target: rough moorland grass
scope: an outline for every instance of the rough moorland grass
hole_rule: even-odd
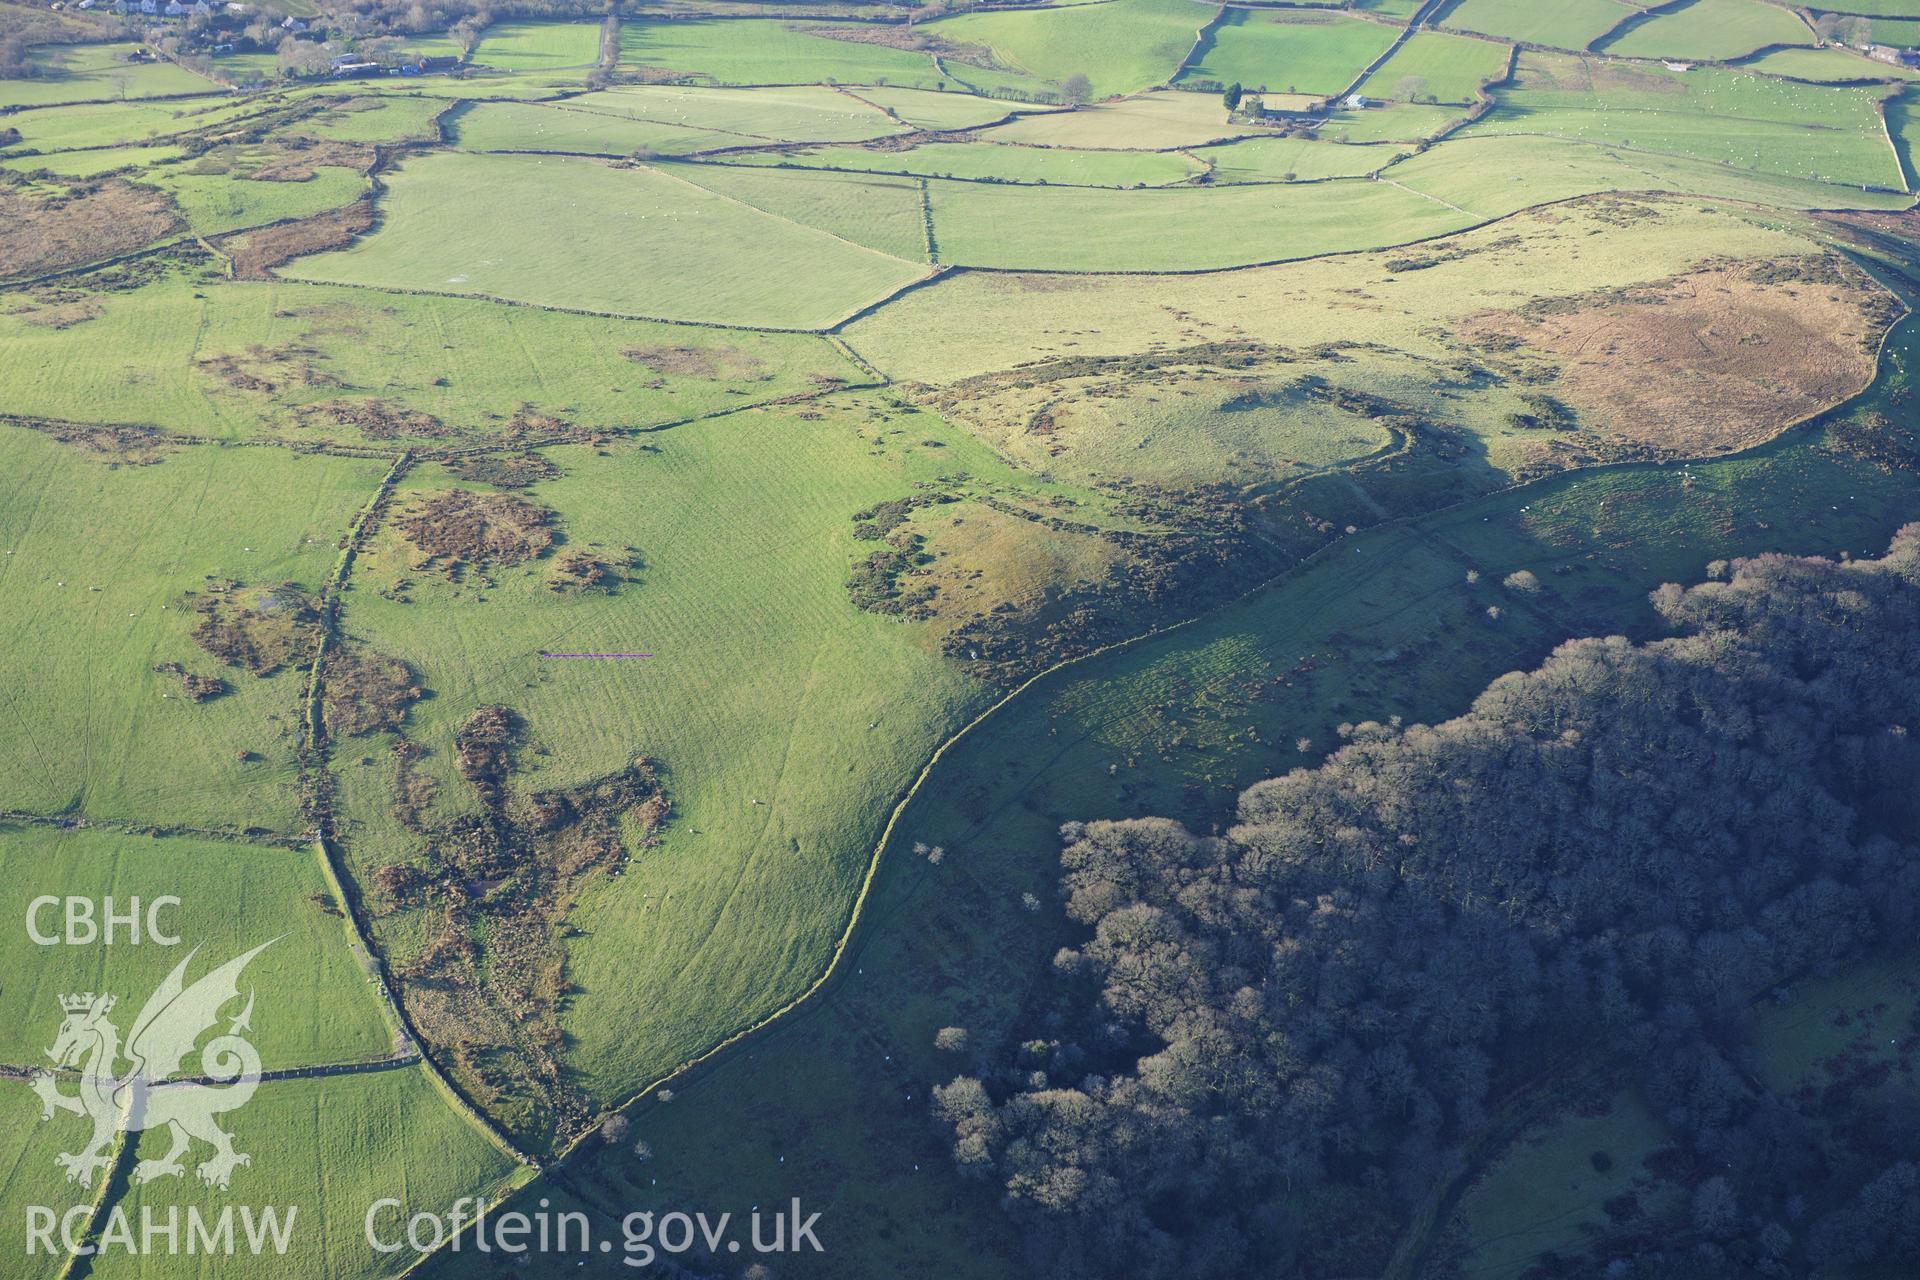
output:
[[[670,171],[706,189],[772,215],[824,231],[907,261],[927,262],[926,232],[920,179],[801,169],[773,169],[735,165],[675,165]]]
[[[1335,14],[1296,10],[1280,11],[1235,9],[1210,35],[1208,43],[1180,77],[1183,81],[1205,81],[1295,93],[1323,95],[1336,94],[1354,80],[1364,68],[1389,48],[1398,33],[1392,25]]]
[[[683,86],[628,86],[568,99],[566,106],[694,129],[742,135],[742,141],[852,142],[904,131],[905,127],[876,107],[852,95],[819,86],[779,87],[728,90]]]
[[[247,1258],[246,1273],[278,1280],[372,1280],[393,1275],[418,1256],[405,1244],[405,1219],[418,1212],[450,1215],[461,1196],[488,1196],[526,1174],[454,1109],[418,1067],[323,1078],[270,1081],[227,1124],[239,1149],[253,1156],[224,1192],[208,1188],[191,1174],[132,1186],[118,1202],[138,1232],[144,1210],[163,1223],[169,1208],[177,1207],[183,1221],[190,1207],[210,1221],[233,1204],[298,1206],[288,1252]],[[234,1258],[160,1248],[135,1256],[109,1249],[92,1267],[101,1280],[218,1280],[233,1273]],[[379,1253],[368,1243],[365,1219],[377,1200],[400,1200],[400,1207],[377,1219],[383,1243],[400,1243],[400,1253]],[[156,1159],[167,1151],[165,1130],[141,1134],[136,1156]]]
[[[1487,308],[1512,305],[1511,277],[1525,270],[1529,297],[1551,300],[1666,278],[1708,257],[1791,257],[1812,251],[1808,240],[1761,226],[1736,212],[1673,201],[1649,207],[1636,216],[1632,236],[1605,236],[1615,214],[1604,201],[1527,214],[1413,250],[1394,250],[1224,274],[1151,279],[964,274],[916,291],[848,327],[845,337],[856,350],[896,379],[944,383],[1030,361],[1064,356],[1121,356],[1167,347],[1249,339],[1279,347],[1306,349],[1326,341],[1371,344],[1439,359],[1456,318]],[[1390,264],[1406,258],[1435,260],[1423,270],[1395,270]]]
[[[981,142],[924,143],[901,151],[846,146],[822,148],[802,152],[762,153],[737,157],[741,162],[1008,182],[1101,187],[1163,186],[1181,183],[1204,171],[1202,166],[1185,154],[1013,146]]]
[[[934,180],[930,185],[934,221],[942,262],[1027,270],[1092,271],[1162,271],[1222,268],[1400,243],[1462,227],[1471,220],[1454,209],[1386,183],[1341,180],[1307,187],[1278,186],[1127,192],[1087,189],[1008,187]]]
[[[1811,45],[1816,39],[1811,29],[1788,9],[1758,0],[1694,0],[1690,4],[1620,28],[1616,34],[1595,46],[1620,57],[1719,60],[1739,57],[1771,45]]]
[[[431,752],[421,761],[451,805],[470,791],[453,772],[452,734],[478,705],[510,705],[527,725],[514,787],[576,785],[644,755],[663,764],[675,813],[659,848],[642,851],[624,875],[590,890],[569,949],[571,1060],[597,1098],[619,1097],[794,995],[825,967],[892,796],[986,692],[931,649],[925,629],[853,608],[844,582],[851,564],[876,548],[855,538],[853,514],[954,472],[1014,478],[983,446],[935,418],[860,398],[808,411],[749,411],[652,436],[650,450],[563,448],[546,452],[565,474],[535,486],[530,497],[557,512],[569,548],[638,548],[645,569],[613,594],[554,595],[543,561],[489,572],[493,585],[456,585],[412,571],[413,552],[388,530],[369,549],[344,607],[347,628],[414,665],[436,696],[415,706],[407,734]],[[348,800],[371,828],[391,802],[391,777],[346,777],[366,798]],[[542,661],[540,652],[651,652],[644,661]],[[410,478],[408,492],[442,489],[448,479],[431,469]],[[402,577],[414,580],[411,605],[380,594]],[[353,837],[347,850],[364,876],[370,869]]]
[[[788,85],[830,83],[904,86],[927,90],[966,88],[963,80],[984,74],[1008,87],[1034,92],[1050,88],[1032,77],[1002,72],[995,75],[951,58],[944,76],[928,53],[836,38],[827,33],[846,29],[844,23],[715,18],[665,21],[627,20],[621,28],[621,66],[694,76],[716,84],[749,85]]]
[[[1212,164],[1215,182],[1249,182],[1306,180],[1359,176],[1380,170],[1406,152],[1394,145],[1344,145],[1295,137],[1250,139],[1195,149],[1192,154]]]
[[[385,465],[375,461],[203,446],[175,449],[154,465],[111,468],[107,458],[21,428],[3,427],[0,448],[9,478],[0,512],[0,589],[10,604],[0,615],[0,649],[7,653],[11,677],[0,701],[0,807],[52,814],[67,811],[136,821],[297,830],[294,750],[304,673],[288,670],[265,680],[221,665],[191,640],[197,615],[180,603],[184,591],[205,589],[209,576],[267,585],[291,580],[318,588],[334,564],[337,540],[373,492]],[[232,692],[197,705],[183,696],[180,678],[152,670],[166,662],[226,679]]]
[[[1497,91],[1498,107],[1464,131],[1476,135],[1526,133],[1605,143],[1721,163],[1741,169],[1857,185],[1901,187],[1897,166],[1883,133],[1876,106],[1885,88],[1827,87],[1792,82],[1739,70],[1700,68],[1682,74],[1655,63],[1627,64],[1546,54],[1522,56],[1513,86]]]
[[[473,63],[519,72],[551,72],[592,67],[598,56],[600,27],[598,23],[574,22],[528,22],[498,24],[487,28],[472,55]]]
[[[730,201],[653,168],[616,169],[594,160],[563,157],[435,155],[413,160],[387,177],[381,229],[349,249],[302,259],[282,272],[303,279],[493,297],[634,316],[796,329],[824,328],[920,277],[923,268]],[[536,240],[519,234],[531,219],[544,229]]]
[[[451,129],[455,145],[474,151],[524,151],[618,156],[641,155],[672,155],[755,144],[755,137],[668,125],[572,106],[519,103],[478,103],[460,112]]]
[[[1482,86],[1504,75],[1509,57],[1508,47],[1487,41],[1423,29],[1417,32],[1370,77],[1364,87],[1367,95],[1425,102],[1429,99],[1444,103],[1469,103],[1475,100]]]
[[[1320,561],[1198,624],[1046,679],[954,747],[897,825],[842,979],[815,1010],[676,1088],[673,1103],[642,1106],[632,1128],[655,1153],[644,1165],[623,1148],[604,1148],[574,1176],[601,1211],[745,1198],[761,1204],[827,1187],[828,1209],[861,1224],[827,1266],[797,1276],[911,1274],[923,1258],[954,1258],[962,1276],[1018,1274],[991,1242],[1007,1237],[993,1187],[944,1177],[949,1148],[927,1123],[926,1085],[967,1071],[974,1057],[934,1051],[936,1029],[962,1025],[980,1056],[1017,1031],[1035,983],[1049,982],[1047,958],[1074,936],[1056,908],[1024,909],[1022,892],[1054,902],[1060,822],[1171,813],[1202,829],[1230,820],[1233,799],[1248,782],[1317,760],[1338,744],[1337,723],[1399,714],[1417,722],[1456,714],[1493,677],[1534,663],[1569,634],[1648,633],[1658,624],[1645,595],[1662,581],[1697,580],[1709,559],[1774,549],[1827,553],[1877,546],[1912,513],[1914,479],[1831,456],[1803,439],[1746,457],[1680,470],[1644,468],[1556,480],[1339,544]],[[1553,586],[1538,606],[1514,607],[1497,579],[1524,566]],[[916,843],[945,849],[937,866],[915,853]],[[1484,613],[1494,602],[1508,607],[1497,626]]]
[[[1246,133],[1246,127],[1231,124],[1224,106],[1216,95],[1179,92],[1157,92],[1068,112],[1026,117],[986,131],[982,136],[990,140],[1048,146],[1131,150],[1176,148],[1202,144]]]
[[[1468,211],[1478,218],[1498,217],[1545,202],[1603,191],[1669,191],[1748,201],[1792,209],[1851,208],[1898,209],[1907,205],[1904,196],[1745,170],[1687,158],[1552,138],[1471,136],[1455,139],[1388,168],[1382,176]],[[1503,179],[1489,181],[1489,173],[1505,174]]]
[[[1088,77],[1095,98],[1128,93],[1167,82],[1191,48],[1209,13],[1183,0],[1104,0],[1094,3],[1051,9],[962,15],[926,25],[926,31],[958,42],[988,46],[1002,64],[1058,84],[1078,74]]]
[[[434,295],[395,295],[287,282],[230,282],[210,288],[197,279],[168,278],[140,289],[97,295],[94,318],[59,329],[15,293],[0,304],[0,411],[71,421],[148,424],[174,432],[228,439],[275,437],[294,442],[330,441],[379,449],[483,442],[499,436],[522,404],[580,430],[634,429],[809,391],[829,377],[857,383],[865,376],[823,340],[812,336],[729,332],[580,315]],[[389,412],[385,426],[299,410],[336,400],[350,405],[376,401],[435,420],[414,420]]]
[[[33,78],[0,80],[0,106],[21,107],[98,100],[122,100],[208,92],[209,80],[167,61],[129,63],[127,55],[143,46],[125,43],[38,47],[31,58],[36,73]]]
[[[1637,12],[1637,8],[1612,0],[1562,0],[1548,5],[1533,0],[1462,0],[1442,15],[1445,26],[1555,48],[1581,50]]]
[[[175,200],[192,231],[199,236],[214,235],[285,220],[300,218],[347,204],[367,193],[367,179],[355,169],[339,166],[319,166],[312,177],[302,181],[263,181],[227,174],[191,172],[176,164],[149,169],[138,180],[166,191]]]
[[[1,952],[9,979],[0,989],[0,1064],[34,1064],[52,1041],[61,1018],[58,996],[90,990],[117,996],[122,1031],[174,967],[198,949],[186,976],[189,982],[260,944],[273,943],[247,967],[241,989],[258,993],[253,1036],[266,1070],[387,1058],[393,1051],[393,1032],[351,951],[341,919],[314,899],[327,893],[316,855],[310,848],[272,848],[184,837],[164,838],[0,823],[0,904],[14,925]],[[181,942],[164,947],[143,933],[136,946],[122,928],[113,945],[37,945],[24,930],[29,903],[43,896],[94,898],[97,924],[105,925],[100,899],[110,896],[122,914],[136,897],[143,906],[166,894],[181,899],[158,918]],[[62,935],[62,906],[43,909],[38,924],[42,934]]]

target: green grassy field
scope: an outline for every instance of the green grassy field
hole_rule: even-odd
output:
[[[118,103],[58,105],[25,111],[8,117],[8,127],[19,131],[21,142],[4,149],[11,156],[27,150],[46,152],[85,148],[115,148],[234,121],[253,113],[254,107],[214,98],[193,98],[160,102],[123,104]]]
[[[1388,24],[1308,11],[1275,11],[1234,9],[1214,31],[1181,76],[1182,82],[1240,83],[1248,88],[1324,96],[1340,92],[1393,43],[1397,30]]]
[[[1740,63],[1741,68],[1766,74],[1822,83],[1844,83],[1865,80],[1920,80],[1920,70],[1864,57],[1838,47],[1830,46],[1818,49],[1794,47],[1772,49],[1757,57]]]
[[[888,84],[938,90],[944,80],[927,54],[835,38],[818,32],[835,30],[831,23],[796,24],[762,20],[721,18],[690,21],[628,21],[621,24],[621,67],[648,68],[658,72],[693,76],[712,83],[792,85],[831,81],[853,84]]]
[[[1212,165],[1216,182],[1302,181],[1326,178],[1361,176],[1379,170],[1406,152],[1402,148],[1390,145],[1343,145],[1298,138],[1259,138],[1194,149],[1193,154]]]
[[[1204,144],[1248,132],[1244,127],[1230,124],[1225,108],[1215,95],[1174,92],[1157,92],[1068,112],[1025,117],[982,133],[988,140],[1057,147],[1128,150],[1147,149],[1162,150]]]
[[[1166,186],[1184,182],[1202,172],[1204,167],[1183,153],[1151,153],[1012,146],[973,142],[923,143],[904,150],[849,147],[820,148],[801,152],[762,153],[738,157],[742,162],[1031,184],[1113,187]]]
[[[1681,74],[1655,64],[1624,65],[1544,54],[1522,55],[1514,85],[1497,92],[1497,109],[1467,128],[1470,135],[1523,133],[1603,143],[1709,161],[1740,169],[1849,184],[1901,188],[1900,176],[1875,108],[1884,88],[1819,88],[1739,71],[1702,68]]]
[[[374,1280],[392,1275],[416,1256],[405,1244],[405,1218],[419,1212],[450,1215],[461,1196],[487,1196],[525,1174],[452,1109],[417,1067],[321,1079],[267,1082],[230,1124],[238,1147],[253,1156],[252,1164],[235,1172],[229,1192],[210,1190],[191,1175],[133,1186],[118,1202],[138,1232],[143,1210],[151,1209],[163,1222],[168,1207],[196,1208],[210,1220],[232,1203],[297,1207],[286,1256],[246,1257],[248,1275],[285,1278],[325,1274],[331,1280]],[[209,1280],[231,1274],[233,1258],[188,1251],[157,1250],[136,1256],[109,1247],[90,1270],[102,1280]],[[380,1217],[382,1242],[401,1242],[401,1253],[377,1253],[367,1240],[365,1220],[371,1206],[385,1197],[401,1201],[399,1210]],[[165,1154],[165,1133],[143,1133],[136,1153],[143,1159]]]
[[[905,261],[928,262],[926,223],[920,179],[823,171],[709,164],[675,166],[671,171],[691,183],[767,214],[820,230],[855,244],[863,245]]]
[[[106,909],[99,900],[110,895],[118,912],[168,894],[181,900],[157,919],[180,943],[163,947],[145,935],[130,941],[122,927],[116,945],[37,945],[21,927],[7,941],[6,969],[13,976],[0,991],[0,1062],[24,1066],[39,1062],[61,1023],[60,995],[92,990],[118,996],[122,1033],[170,971],[195,951],[187,982],[262,944],[271,943],[246,969],[242,989],[258,993],[255,1040],[265,1071],[383,1059],[394,1051],[393,1032],[349,947],[342,919],[314,900],[327,894],[316,855],[310,848],[274,848],[206,840],[0,824],[0,898],[10,919],[24,922],[31,902],[43,896],[93,898],[96,918],[104,927]],[[43,908],[37,919],[42,936],[64,937],[62,905]]]
[[[1160,271],[1216,269],[1401,243],[1465,226],[1471,220],[1455,210],[1398,187],[1370,182],[1342,182],[1303,187],[1236,187],[1132,193],[1089,189],[1000,187],[936,181],[930,184],[934,224],[943,262],[1011,269],[1081,271]],[[1170,222],[1186,232],[1176,239],[1164,234]]]
[[[386,142],[436,138],[435,118],[446,110],[447,103],[434,97],[394,96],[345,98],[318,119],[302,122],[299,129],[316,137],[351,142]]]
[[[1460,0],[1441,14],[1442,23],[1453,28],[1544,46],[1581,51],[1638,11],[1636,7],[1614,0],[1567,0],[1563,3],[1539,4],[1532,0]]]
[[[0,81],[0,107],[27,107],[76,102],[111,101],[203,94],[211,89],[208,79],[168,61],[128,62],[128,55],[143,46],[127,43],[40,46],[33,55],[36,78]]]
[[[919,278],[923,268],[721,198],[656,169],[612,169],[597,161],[560,157],[434,156],[413,161],[388,177],[381,230],[348,250],[306,258],[283,270],[290,276],[319,281],[503,298],[523,302],[640,317],[797,329],[825,327]],[[503,255],[501,247],[527,218],[538,218],[549,234]]]
[[[82,422],[148,424],[167,431],[235,440],[277,438],[295,444],[329,441],[378,449],[499,441],[522,404],[586,432],[640,428],[806,392],[828,378],[862,382],[863,374],[817,337],[712,330],[617,320],[429,295],[395,296],[299,283],[237,282],[209,291],[203,279],[167,277],[143,288],[101,295],[93,317],[56,328],[41,308],[14,294],[0,319],[0,368],[8,387],[0,411]],[[379,405],[388,411],[371,419],[314,412],[334,403]],[[111,365],[96,357],[103,345],[120,353]],[[657,358],[660,351],[684,353],[677,361]]]
[[[753,141],[841,142],[860,141],[905,131],[905,127],[888,117],[884,111],[851,95],[820,86],[731,90],[675,86],[627,86],[568,99],[567,108],[600,112],[680,127],[740,135],[742,144]]]
[[[196,173],[177,164],[147,170],[138,180],[166,191],[178,206],[195,235],[217,235],[263,224],[304,217],[349,203],[365,194],[369,186],[360,171],[340,166],[323,166],[313,170],[314,176],[303,181],[248,180],[219,173]]]
[[[754,144],[752,136],[683,127],[580,108],[523,103],[481,103],[462,110],[453,120],[451,132],[457,146],[473,151],[524,151],[602,155],[612,157],[635,155],[667,156]]]
[[[555,72],[590,68],[598,57],[600,24],[584,22],[520,22],[499,24],[488,27],[471,55],[476,64],[520,72]]]
[[[11,1206],[41,1205],[60,1215],[91,1202],[96,1187],[72,1183],[56,1162],[57,1154],[70,1151],[76,1146],[74,1129],[66,1126],[36,1123],[42,1105],[24,1081],[0,1080],[0,1113],[10,1121],[0,1129],[0,1195]],[[0,1250],[4,1250],[15,1273],[31,1280],[55,1280],[67,1261],[63,1253],[50,1254],[36,1247],[30,1250],[27,1216],[23,1210],[0,1218]]]
[[[1689,5],[1625,26],[1593,47],[1621,57],[1720,60],[1739,57],[1771,45],[1804,45],[1814,43],[1813,32],[1789,10],[1757,0],[1695,0]]]
[[[1368,95],[1415,102],[1470,103],[1476,100],[1483,85],[1504,76],[1510,55],[1508,47],[1491,42],[1424,30],[1417,32],[1370,77],[1364,88]]]
[[[1086,75],[1095,98],[1134,92],[1169,81],[1192,46],[1208,14],[1185,0],[1099,0],[1093,3],[1049,9],[961,15],[927,25],[928,32],[957,42],[987,46],[1001,64],[1041,80],[1059,84],[1076,75]]]
[[[384,463],[203,446],[174,449],[155,465],[124,467],[38,432],[4,426],[0,440],[13,486],[0,514],[0,582],[10,602],[0,626],[14,679],[5,700],[4,750],[0,752],[0,807],[48,814],[75,811],[105,818],[297,831],[294,746],[303,690],[300,673],[285,671],[266,679],[224,667],[190,638],[197,619],[181,594],[206,588],[209,576],[265,585],[293,581],[316,589],[334,564],[336,540],[373,493]],[[179,678],[152,670],[167,661],[227,680],[232,692],[197,705],[181,694]]]
[[[903,87],[861,87],[857,93],[858,97],[891,112],[915,127],[940,130],[973,128],[1003,120],[1012,112],[1044,112],[1052,109],[1034,105],[952,92],[943,93]]]

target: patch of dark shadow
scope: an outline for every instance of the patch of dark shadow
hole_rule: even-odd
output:
[[[178,446],[156,428],[139,425],[73,423],[65,421],[0,415],[0,423],[35,431],[76,449],[87,456],[110,467],[151,465],[160,462]]]
[[[331,733],[343,738],[399,729],[411,705],[424,695],[412,670],[403,661],[377,652],[360,641],[346,640],[326,658],[323,687],[323,706],[326,725]]]
[[[203,650],[229,664],[263,678],[312,661],[322,634],[322,615],[316,598],[299,584],[288,582],[271,588],[251,587],[233,580],[210,579],[206,591],[188,593],[184,603],[200,615],[192,635]]]
[[[637,852],[656,845],[671,808],[659,770],[646,758],[579,786],[530,791],[513,785],[514,756],[524,728],[511,708],[490,705],[476,710],[455,736],[459,770],[479,796],[483,812],[420,822],[426,845],[418,859],[381,867],[369,878],[376,919],[401,912],[427,923],[427,940],[411,955],[395,960],[395,990],[420,1034],[443,1054],[453,1078],[510,1131],[526,1142],[559,1147],[589,1127],[595,1108],[562,1065],[560,1014],[571,989],[564,944],[568,915],[587,885],[621,873]]]
[[[1579,427],[1577,413],[1563,402],[1550,395],[1530,392],[1521,394],[1523,408],[1508,415],[1508,424],[1516,429],[1529,430],[1571,431]]]
[[[512,566],[547,554],[559,540],[552,511],[510,493],[482,493],[455,488],[421,498],[402,511],[395,522],[403,537],[423,556],[414,569],[440,568],[453,578],[463,566]]]
[[[1902,471],[1920,469],[1920,430],[1909,419],[1892,417],[1875,409],[1840,417],[1832,423],[1828,435],[1832,448],[1852,454],[1889,469]],[[1897,400],[1904,399],[1904,393],[1896,393]]]
[[[446,463],[447,468],[460,479],[504,489],[522,489],[541,481],[559,477],[563,473],[554,463],[535,453],[517,453],[501,455],[462,455]]]
[[[229,685],[221,678],[196,674],[187,670],[179,663],[168,662],[156,665],[151,669],[158,674],[171,675],[179,679],[184,695],[195,703],[205,702],[229,692]]]
[[[595,548],[567,553],[559,558],[548,578],[548,589],[561,594],[586,593],[615,594],[621,586],[638,581],[637,572],[645,567],[644,559],[633,549],[603,558]]]
[[[301,426],[311,428],[346,427],[354,429],[367,439],[386,440],[404,437],[439,439],[458,434],[434,415],[379,398],[352,399],[338,398],[300,406],[294,412]]]

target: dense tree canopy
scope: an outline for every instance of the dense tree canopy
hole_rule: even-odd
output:
[[[1528,1090],[1611,1064],[1630,1072],[1695,1152],[1710,1155],[1725,1184],[1694,1191],[1692,1275],[1735,1256],[1920,1257],[1911,1213],[1920,1185],[1912,1164],[1836,1159],[1743,1080],[1736,1058],[1756,998],[1914,927],[1920,891],[1914,727],[1920,727],[1920,524],[1903,529],[1884,560],[1844,563],[1770,555],[1716,567],[1716,581],[1654,595],[1676,636],[1643,645],[1616,638],[1569,641],[1536,670],[1496,680],[1464,716],[1432,727],[1357,726],[1327,762],[1250,788],[1226,837],[1200,837],[1164,819],[1070,825],[1064,833],[1067,911],[1090,935],[1058,958],[1059,1008],[1016,1058],[936,1092],[962,1168],[1000,1182],[1016,1212],[1054,1219],[1059,1275],[1376,1275],[1408,1210],[1440,1179],[1456,1151]],[[1809,1187],[1826,1216],[1809,1231]]]

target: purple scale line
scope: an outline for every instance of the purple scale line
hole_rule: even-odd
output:
[[[649,653],[556,653],[543,651],[539,656],[546,659],[616,659],[651,658],[655,655]]]

